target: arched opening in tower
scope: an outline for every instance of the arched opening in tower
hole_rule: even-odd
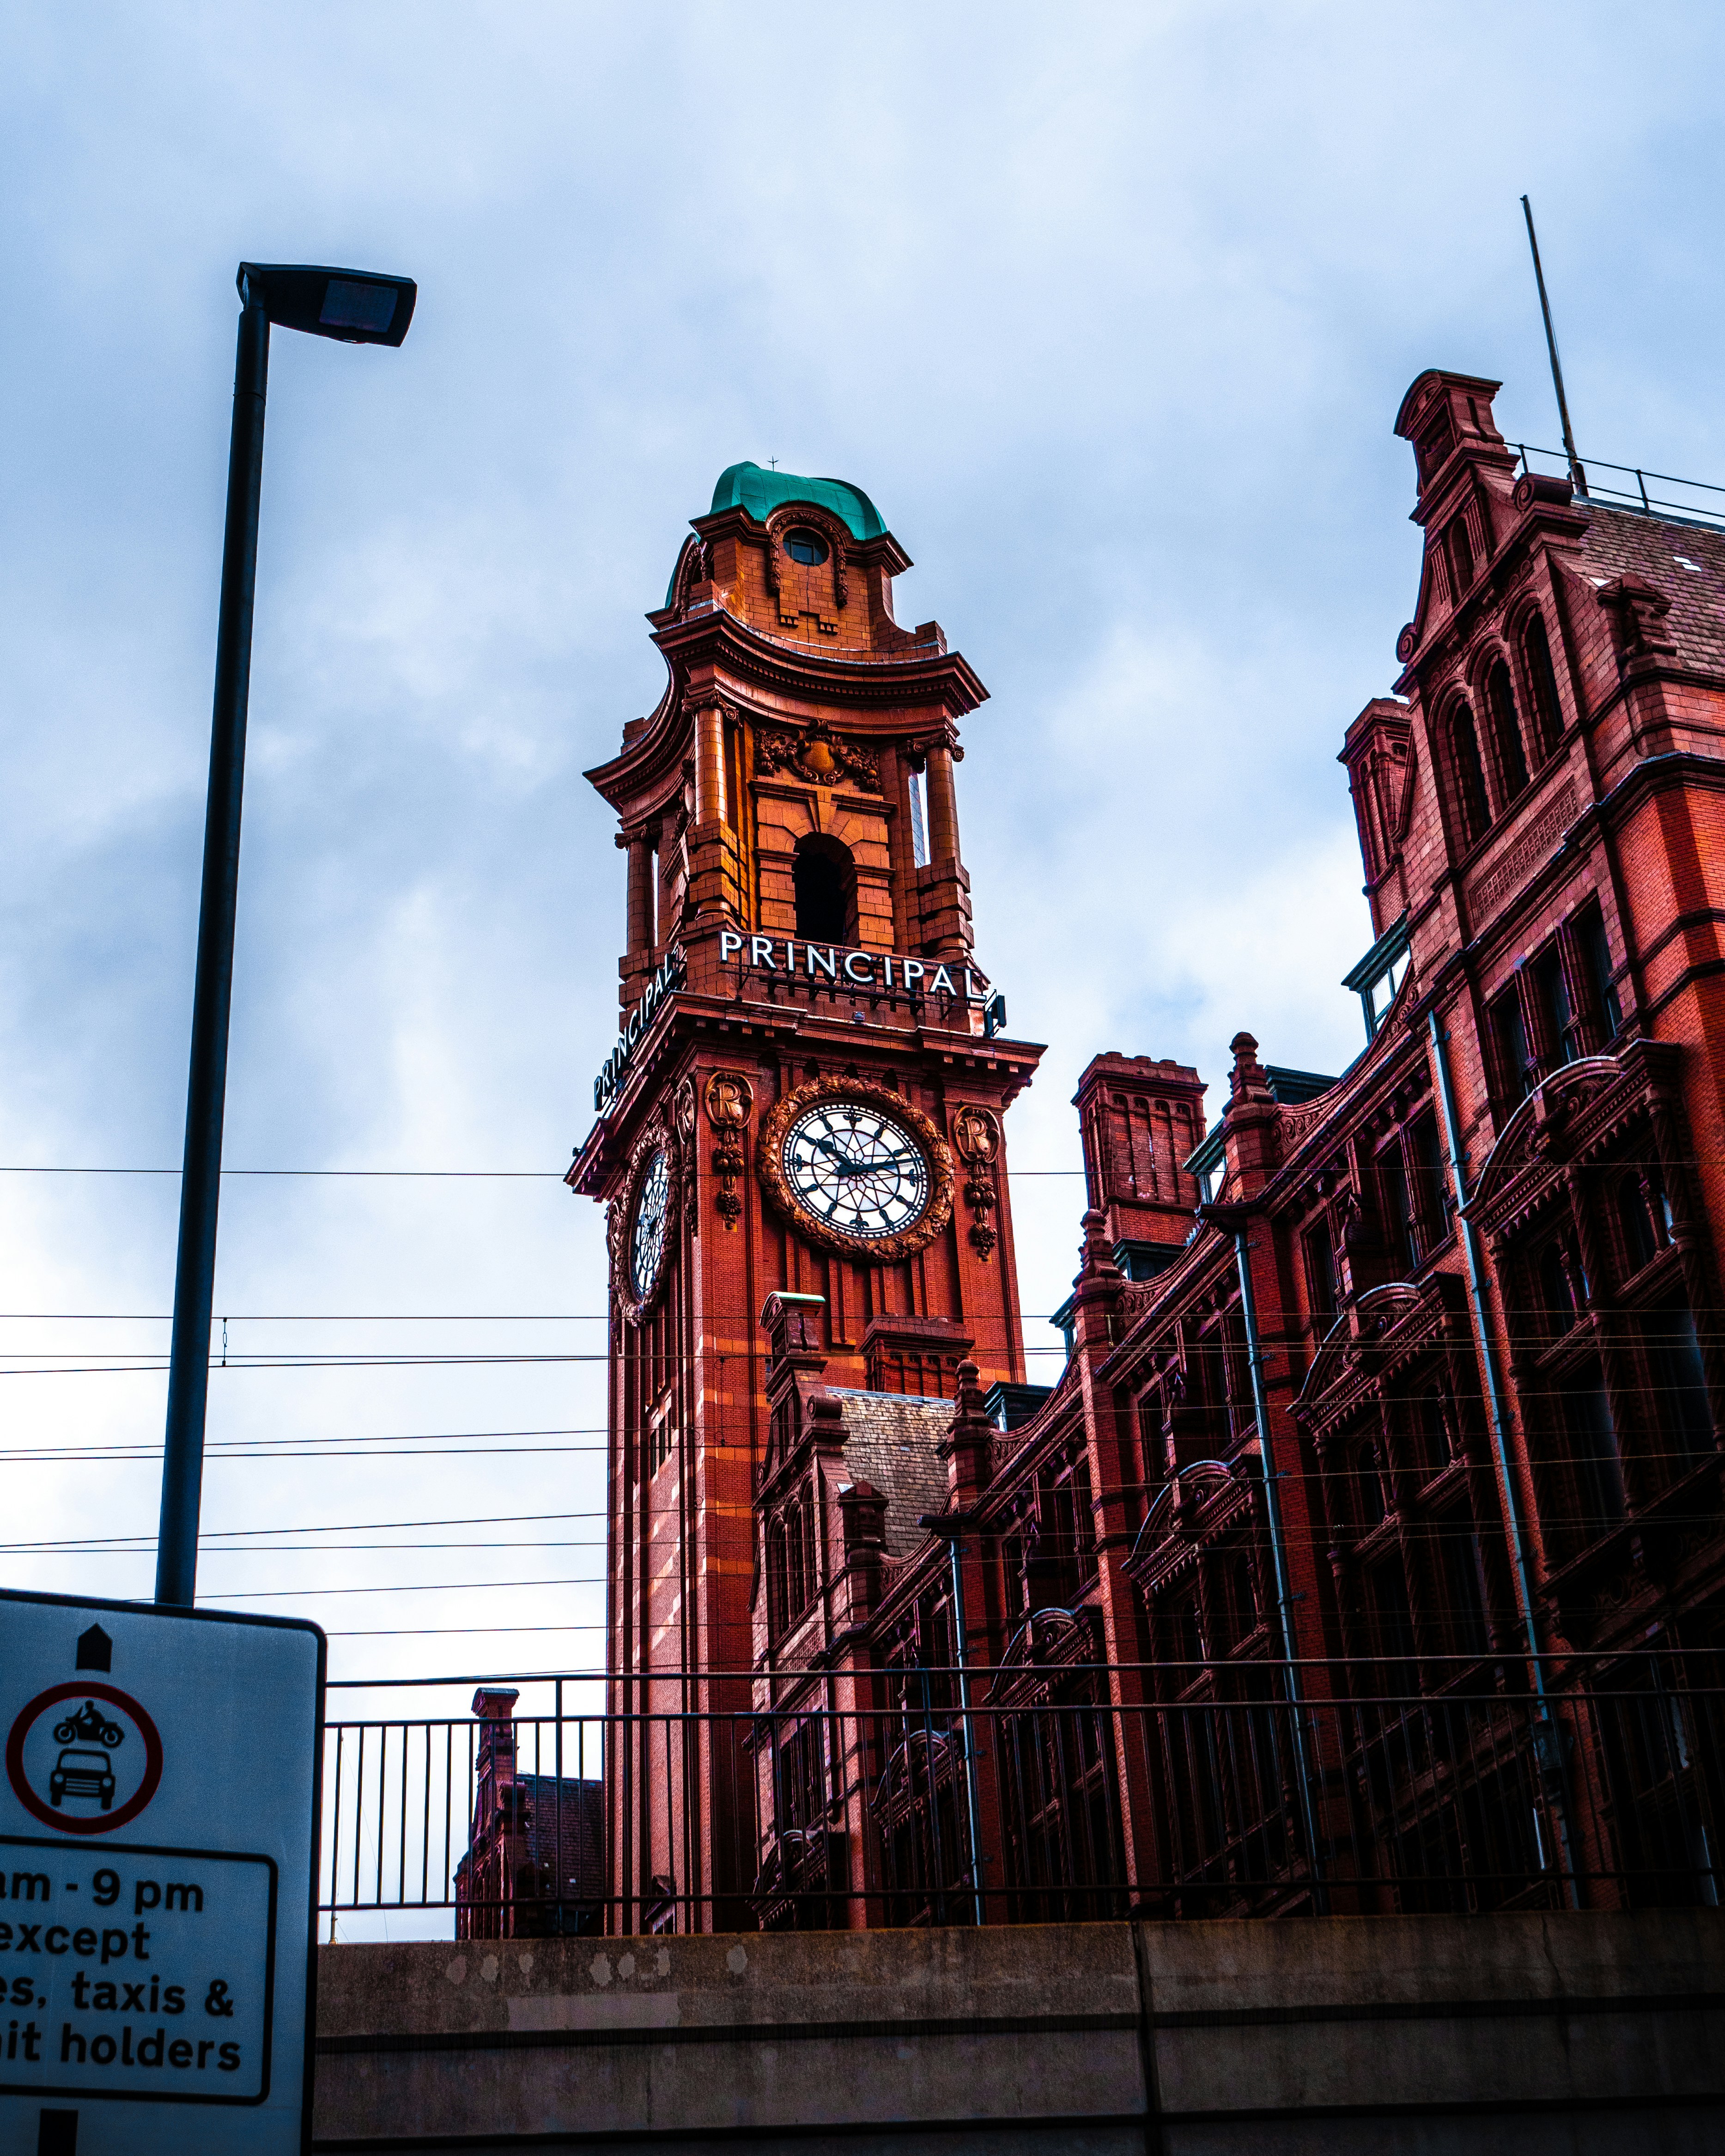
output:
[[[830,944],[855,944],[856,933],[855,872],[852,855],[841,843],[821,834],[808,834],[798,844],[793,862],[797,935],[806,940]]]

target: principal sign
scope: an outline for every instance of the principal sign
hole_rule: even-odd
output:
[[[324,1670],[323,1635],[305,1624],[0,1592],[0,2149],[74,2151],[80,2156],[294,2156],[310,2145],[306,2029],[311,1997],[317,1764]]]
[[[983,1007],[990,1036],[1006,1024],[1005,1001],[980,971],[970,966],[818,943],[803,940],[723,930],[719,936],[720,962],[775,978],[800,978],[818,986],[824,982],[855,993],[938,994]],[[603,1115],[615,1099],[640,1040],[666,997],[684,981],[685,957],[681,947],[674,946],[631,1012],[593,1087],[595,1112]]]

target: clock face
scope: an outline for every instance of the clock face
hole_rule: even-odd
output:
[[[902,1122],[870,1105],[841,1098],[812,1107],[793,1124],[783,1142],[781,1158],[783,1177],[795,1201],[833,1231],[868,1240],[891,1236],[914,1227],[927,1210],[931,1189],[930,1164],[921,1145]]]
[[[642,1174],[636,1199],[629,1257],[631,1288],[636,1301],[644,1302],[655,1287],[665,1257],[670,1177],[669,1158],[662,1145],[653,1153]]]

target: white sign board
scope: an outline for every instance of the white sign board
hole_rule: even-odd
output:
[[[316,1824],[325,1642],[309,1623],[0,1592],[0,2151],[42,2156],[296,2156],[310,2144],[308,2020],[314,1972]]]

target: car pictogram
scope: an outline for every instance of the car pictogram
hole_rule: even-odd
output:
[[[96,1797],[104,1813],[112,1808],[116,1781],[106,1752],[78,1749],[63,1749],[49,1778],[50,1802],[55,1809],[62,1807],[65,1796]]]

